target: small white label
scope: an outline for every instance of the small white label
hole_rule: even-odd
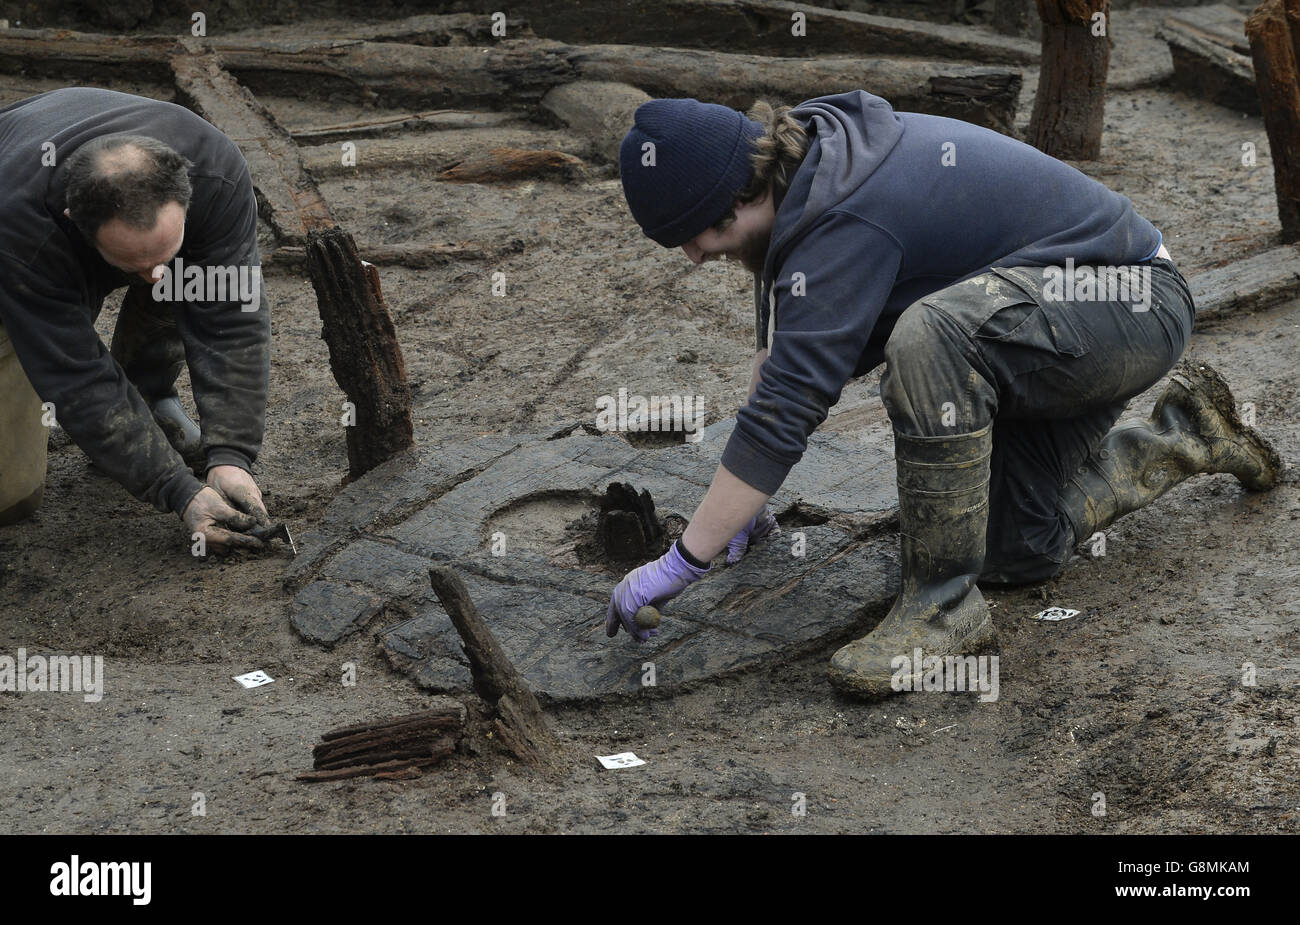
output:
[[[616,769],[632,767],[646,764],[645,760],[638,758],[634,753],[629,752],[606,756],[595,756],[605,769]]]
[[[1032,617],[1034,619],[1053,622],[1062,621],[1076,616],[1081,612],[1078,610],[1056,607],[1050,607],[1040,612]]]
[[[275,680],[261,670],[238,676],[232,678],[246,688],[252,688],[271,683]]]

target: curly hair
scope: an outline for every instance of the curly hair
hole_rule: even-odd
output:
[[[753,172],[751,180],[736,196],[736,203],[749,203],[759,199],[765,194],[785,191],[808,150],[809,138],[803,125],[789,115],[792,107],[783,105],[774,106],[766,101],[760,100],[755,102],[747,114],[749,118],[763,125],[764,133],[754,141],[755,150],[751,156]],[[712,227],[722,231],[735,220],[735,206]]]

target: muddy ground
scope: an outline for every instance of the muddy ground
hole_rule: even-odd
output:
[[[1109,531],[1106,557],[1076,560],[1060,579],[1037,587],[988,593],[1001,641],[1001,698],[992,704],[961,696],[921,694],[870,705],[838,697],[823,676],[835,644],[781,667],[700,685],[677,697],[596,702],[549,712],[564,744],[563,773],[542,779],[486,742],[415,781],[297,784],[324,729],[420,709],[430,696],[384,664],[367,634],[325,651],[293,635],[280,582],[287,554],[196,561],[175,517],[154,512],[97,472],[61,432],[54,433],[44,507],[31,522],[0,530],[0,652],[73,652],[104,656],[107,694],[97,705],[70,694],[0,694],[0,832],[1295,832],[1300,829],[1300,555],[1300,493],[1293,478],[1265,496],[1245,495],[1228,475],[1194,479]],[[381,273],[414,389],[417,440],[436,444],[494,432],[544,431],[593,417],[595,397],[619,389],[706,395],[712,420],[731,413],[745,394],[753,335],[748,276],[720,262],[699,267],[645,239],[628,218],[616,177],[596,164],[587,182],[492,187],[435,183],[421,171],[363,169],[321,184],[338,215],[362,242],[523,240],[523,250],[499,261]],[[1188,275],[1277,243],[1269,146],[1261,122],[1154,86],[1111,92],[1101,160],[1077,166],[1128,196],[1165,234],[1170,251]],[[274,339],[267,435],[257,472],[271,511],[302,531],[315,523],[346,472],[339,389],[329,373],[311,286],[300,274],[270,270]],[[1195,334],[1187,354],[1217,365],[1290,461],[1300,458],[1300,301],[1256,315],[1232,318]],[[1149,40],[1159,10],[1115,14],[1116,67],[1159,74],[1162,46]],[[855,434],[886,426],[873,375],[850,385],[825,427]],[[361,109],[276,99],[266,101],[287,125],[333,122]],[[592,755],[634,750],[648,764],[616,773],[597,770]],[[11,77],[0,82],[5,103],[60,84]],[[1077,619],[1053,625],[1028,619],[1048,604],[1082,609]],[[245,691],[231,677],[260,668],[277,681]],[[490,273],[506,273],[507,297],[490,296]],[[1244,141],[1257,145],[1258,166],[1240,164]],[[167,88],[105,83],[168,99]],[[340,684],[345,661],[359,666],[356,686]],[[1242,663],[1257,665],[1257,686],[1242,686]],[[117,308],[111,303],[99,323],[107,342]],[[1034,80],[1030,72],[1020,118],[1027,122]],[[1131,406],[1144,415],[1161,385]],[[495,793],[505,794],[505,816],[491,815]],[[798,793],[806,794],[806,816],[791,813]],[[207,815],[191,814],[201,792]]]

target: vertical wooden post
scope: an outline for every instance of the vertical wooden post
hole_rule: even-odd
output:
[[[322,323],[322,336],[328,346],[332,372],[351,402],[356,421],[345,430],[350,472],[355,478],[414,445],[410,409],[411,397],[400,346],[373,267],[362,263],[351,235],[339,228],[308,234],[306,257]]]
[[[1245,31],[1250,43],[1258,93],[1273,160],[1276,195],[1283,240],[1287,242],[1300,241],[1300,0],[1265,0],[1246,20]]]
[[[1096,159],[1099,155],[1104,117],[1105,89],[1109,60],[1109,0],[1036,0],[1043,27],[1040,79],[1029,129],[1029,143],[1055,157],[1071,159]]]

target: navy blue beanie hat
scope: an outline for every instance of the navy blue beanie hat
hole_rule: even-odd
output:
[[[684,245],[726,215],[738,194],[752,178],[753,140],[763,133],[762,125],[725,106],[688,99],[654,99],[640,105],[634,113],[634,124],[620,145],[620,170],[623,188],[630,210],[645,234],[666,248]]]

